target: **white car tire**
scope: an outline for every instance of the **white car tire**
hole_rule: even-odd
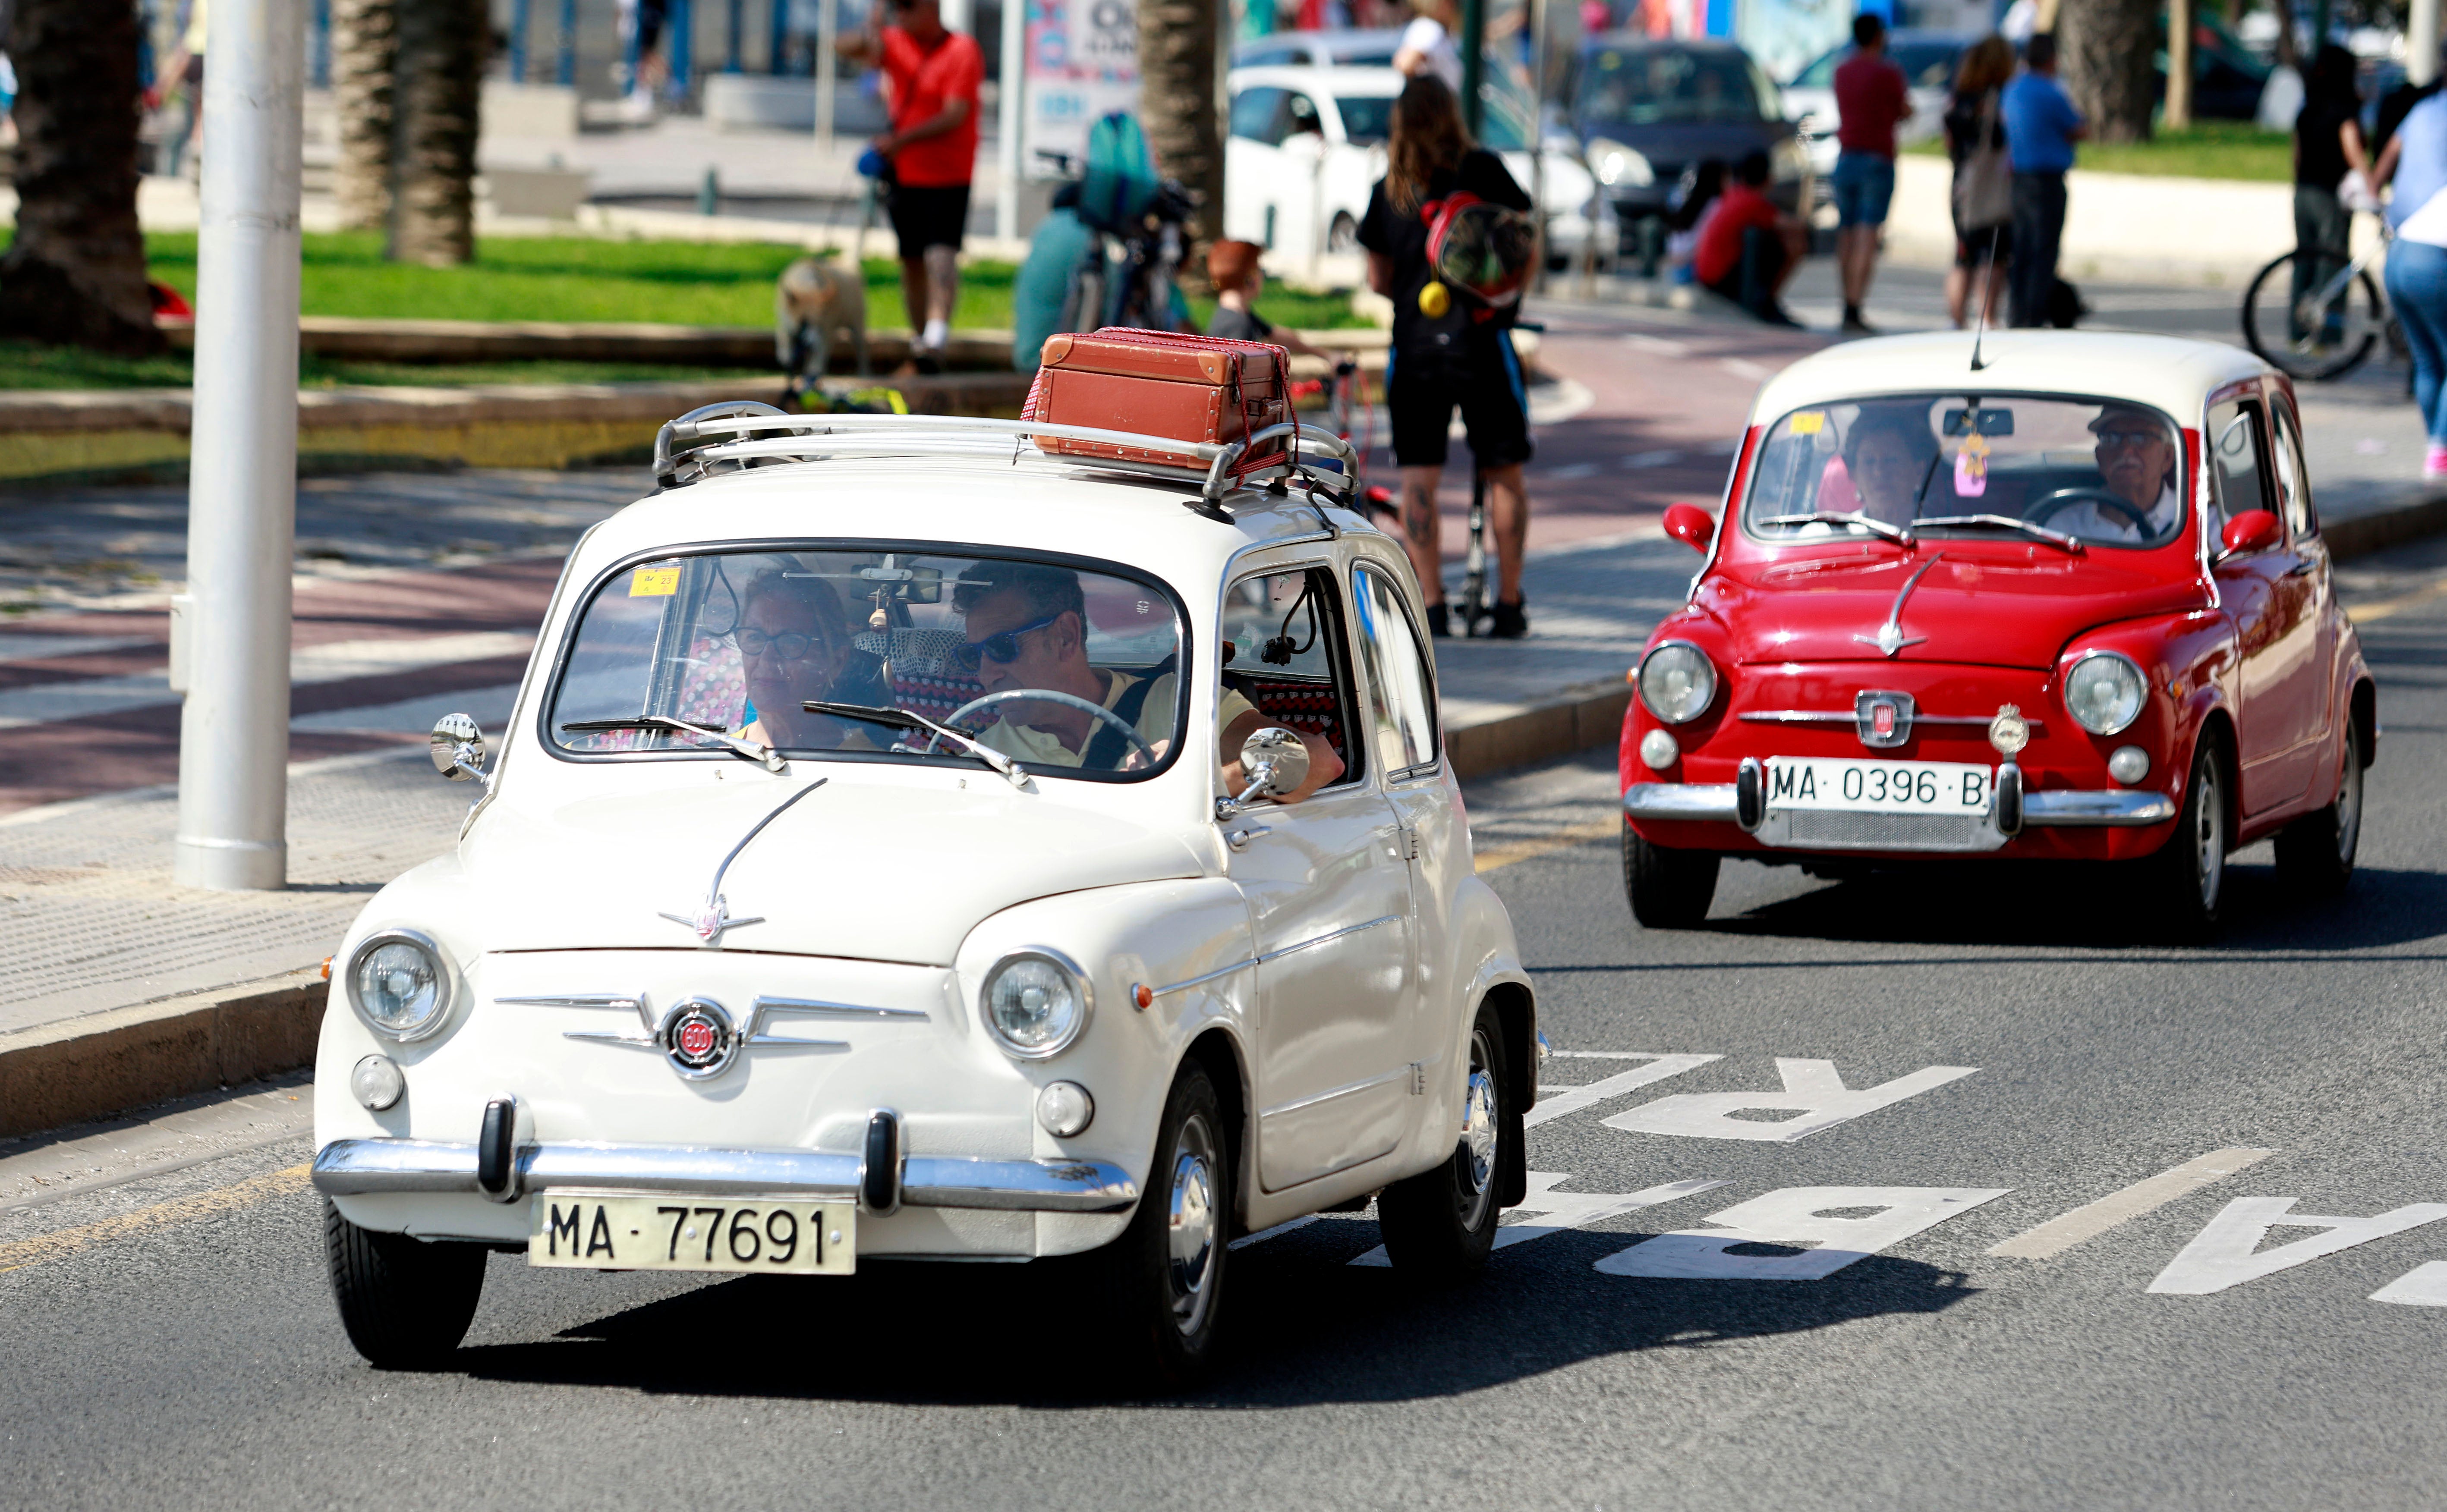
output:
[[[1431,1170],[1389,1186],[1376,1200],[1382,1236],[1389,1258],[1397,1271],[1430,1282],[1459,1280],[1483,1269],[1491,1252],[1503,1206],[1505,1174],[1512,1144],[1524,1138],[1520,1109],[1513,1107],[1502,1029],[1492,1005],[1482,1004],[1471,1030],[1461,1131],[1452,1155]]]
[[[1180,1068],[1167,1101],[1149,1173],[1136,1214],[1121,1238],[1096,1254],[1087,1280],[1116,1313],[1121,1366],[1161,1389],[1183,1389],[1198,1383],[1213,1367],[1224,1304],[1234,1198],[1235,1157],[1215,1088],[1202,1064],[1192,1059]]]
[[[378,1369],[422,1370],[441,1364],[456,1350],[470,1326],[481,1296],[487,1253],[483,1245],[460,1242],[427,1242],[407,1235],[366,1230],[345,1219],[327,1199],[325,1204],[327,1257],[334,1296],[345,1331],[361,1355]]]

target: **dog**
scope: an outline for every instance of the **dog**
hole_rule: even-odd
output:
[[[775,297],[776,359],[787,377],[792,398],[821,385],[838,331],[848,331],[853,344],[858,377],[869,377],[870,369],[865,331],[865,292],[859,265],[827,253],[797,258],[778,277]]]

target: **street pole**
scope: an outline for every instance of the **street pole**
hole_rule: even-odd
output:
[[[303,0],[216,0],[209,13],[205,114],[212,123],[202,159],[190,488],[186,682],[180,751],[180,805],[172,876],[180,885],[219,890],[272,889],[285,886],[286,765],[288,757],[300,259],[299,228],[305,10]]]
[[[2440,0],[2412,0],[2409,19],[2407,70],[2409,81],[2418,85],[2426,85],[2438,78],[2439,69],[2440,41]]]
[[[1022,109],[1024,96],[1025,35],[1029,0],[1002,0],[997,105],[997,159],[996,236],[1007,241],[1019,236]]]
[[[1481,137],[1483,128],[1482,83],[1484,74],[1483,55],[1486,32],[1486,0],[1461,0],[1461,35],[1455,40],[1460,52],[1462,82],[1460,104],[1465,129],[1474,142]]]
[[[2193,0],[2169,0],[2166,26],[2167,79],[2161,123],[2169,129],[2183,129],[2191,126],[2192,91],[2194,68],[2192,59]]]
[[[815,133],[820,171],[827,171],[833,155],[837,77],[839,59],[837,50],[839,0],[818,0],[817,53],[814,73],[815,105]]]

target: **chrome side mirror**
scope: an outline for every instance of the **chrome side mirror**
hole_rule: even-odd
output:
[[[436,770],[451,782],[484,779],[486,749],[479,725],[468,715],[455,712],[444,716],[434,725],[429,739],[430,759]]]
[[[1310,774],[1310,755],[1294,731],[1281,727],[1263,727],[1247,737],[1241,751],[1241,764],[1247,785],[1238,796],[1226,801],[1229,811],[1235,811],[1261,797],[1278,797],[1300,787]]]

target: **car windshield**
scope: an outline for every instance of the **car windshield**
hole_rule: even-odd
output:
[[[1390,130],[1390,117],[1394,96],[1337,96],[1336,102],[1347,141],[1356,143],[1372,145],[1387,142]]]
[[[1578,116],[1590,126],[1758,122],[1776,118],[1774,90],[1758,78],[1745,55],[1731,50],[1700,52],[1671,47],[1600,48],[1588,55],[1578,97]]]
[[[2164,414],[2144,406],[2113,400],[1958,393],[1887,397],[1797,408],[1769,427],[1755,470],[1743,519],[1753,538],[1777,542],[1851,535],[2020,535],[2036,541],[2060,536],[2085,547],[2149,548],[2172,540],[2186,518],[2179,432]]]
[[[1178,676],[1182,620],[1169,594],[1119,567],[931,549],[826,544],[798,548],[678,555],[626,566],[597,588],[569,640],[546,718],[546,737],[559,751],[579,758],[774,747],[783,753],[910,761],[931,735],[907,715],[953,725],[995,751],[1052,776],[1134,780],[1166,765],[1186,707]],[[809,701],[887,713],[887,719],[805,709]],[[939,740],[935,759],[975,762]]]

